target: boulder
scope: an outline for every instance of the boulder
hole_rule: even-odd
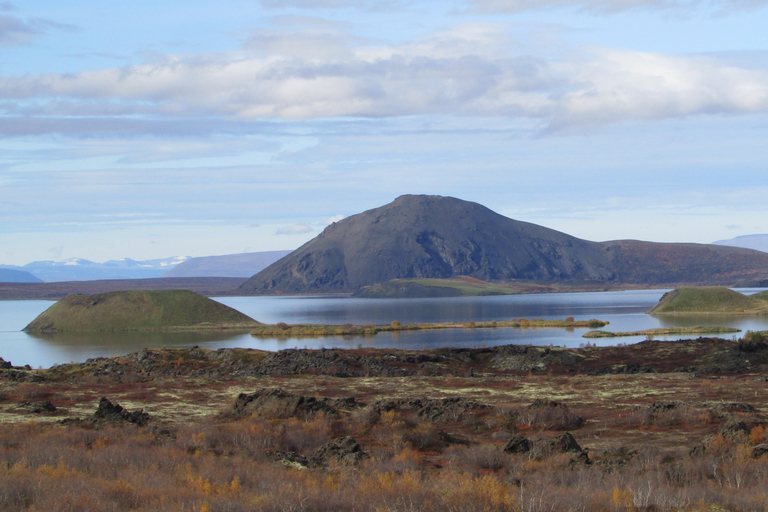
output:
[[[335,463],[343,465],[354,465],[367,456],[354,438],[350,436],[337,438],[330,442],[321,446],[317,449],[312,457],[312,462],[316,465],[320,466]]]
[[[43,401],[27,402],[23,404],[23,407],[27,412],[36,414],[47,413],[54,413],[57,409],[49,400],[45,400]]]
[[[582,463],[590,465],[592,461],[589,459],[587,450],[582,449],[570,432],[566,432],[555,438],[547,440],[542,439],[535,442],[533,448],[538,457],[545,457],[558,454],[569,454],[573,455],[571,462],[573,464]]]
[[[102,396],[97,409],[93,416],[93,421],[97,423],[108,423],[113,424],[130,423],[139,426],[145,425],[149,419],[149,415],[141,409],[131,412],[126,410],[118,404],[113,404],[106,398]]]
[[[504,446],[503,451],[507,453],[526,453],[531,450],[532,445],[531,441],[524,436],[517,434],[511,437]]]
[[[251,394],[240,393],[233,406],[233,416],[256,416],[274,418],[285,418],[310,415],[322,412],[328,415],[339,416],[338,410],[331,404],[335,401],[339,403],[355,403],[353,399],[339,402],[339,399],[319,399],[309,396],[294,395],[279,388],[263,388]]]

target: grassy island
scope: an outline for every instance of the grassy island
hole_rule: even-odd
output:
[[[58,301],[24,328],[26,332],[105,332],[128,331],[191,330],[237,328],[249,330],[260,323],[232,308],[188,290],[137,290],[112,292],[93,295],[71,294]]]
[[[659,315],[700,314],[768,314],[768,291],[753,295],[745,295],[725,287],[681,287],[664,294],[657,305],[650,310],[648,314]]]
[[[431,323],[405,324],[395,321],[388,325],[361,325],[345,324],[341,325],[321,324],[288,324],[284,323],[272,324],[261,324],[250,332],[253,336],[262,337],[327,336],[351,336],[374,335],[379,332],[390,332],[438,329],[479,328],[540,328],[544,327],[557,328],[596,328],[603,327],[609,323],[596,319],[576,321],[571,316],[563,320],[519,319],[504,321],[494,321],[451,323]]]

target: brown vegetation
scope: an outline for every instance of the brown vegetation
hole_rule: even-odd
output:
[[[757,354],[762,348],[723,341],[676,343],[651,342],[633,347],[578,349],[578,360],[605,369],[633,357],[659,372],[589,374],[567,371],[561,361],[542,370],[502,370],[493,363],[517,350],[402,353],[396,351],[358,352],[356,356],[397,356],[405,366],[409,357],[446,358],[441,362],[415,363],[442,365],[442,374],[344,378],[327,375],[224,373],[223,367],[238,368],[237,356],[257,368],[270,356],[261,352],[155,351],[41,371],[4,370],[37,375],[38,383],[4,374],[0,382],[0,510],[270,511],[297,510],[328,511],[542,511],[546,510],[631,511],[765,510],[768,502],[768,468],[765,403],[768,398],[765,369],[754,366],[746,372],[713,374],[663,371],[660,360],[672,359],[672,366],[690,367],[725,348],[737,352]],[[49,410],[26,406],[48,400],[56,409]]]

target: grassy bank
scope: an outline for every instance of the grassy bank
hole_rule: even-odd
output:
[[[621,331],[617,332],[605,331],[589,331],[581,337],[588,338],[608,338],[638,336],[673,335],[713,335],[735,333],[742,331],[736,328],[716,326],[697,326],[695,327],[676,327],[658,328],[635,331]]]

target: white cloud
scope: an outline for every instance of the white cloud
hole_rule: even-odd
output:
[[[259,46],[256,56],[250,50],[185,58],[173,56],[156,63],[67,74],[48,74],[0,78],[1,109],[21,117],[0,121],[0,131],[8,135],[50,130],[83,132],[89,129],[130,133],[161,124],[194,127],[197,119],[204,125],[232,123],[233,131],[241,131],[236,122],[273,119],[302,120],[341,117],[367,117],[372,118],[431,115],[528,117],[554,129],[628,121],[671,118],[705,114],[742,114],[768,111],[768,70],[742,68],[713,58],[601,49],[584,56],[561,61],[509,56],[516,43],[501,24],[467,24],[401,45],[355,45],[352,40],[333,32],[302,35],[309,39],[294,47],[289,32],[271,32],[251,40],[247,47]],[[300,47],[311,46],[315,49],[301,57]]]
[[[53,22],[42,18],[34,18],[24,19],[13,16],[0,15],[0,47],[7,46],[30,44],[40,35],[47,32],[52,29],[57,30],[74,30],[73,26]],[[0,12],[15,10],[12,4],[6,2],[0,4]]]
[[[768,111],[768,71],[744,69],[728,65],[707,57],[686,57],[613,50],[600,50],[592,61],[577,63],[560,63],[555,66],[576,87],[558,99],[552,123],[553,127],[609,123],[630,120],[647,120],[671,118],[702,114],[735,114]]]

